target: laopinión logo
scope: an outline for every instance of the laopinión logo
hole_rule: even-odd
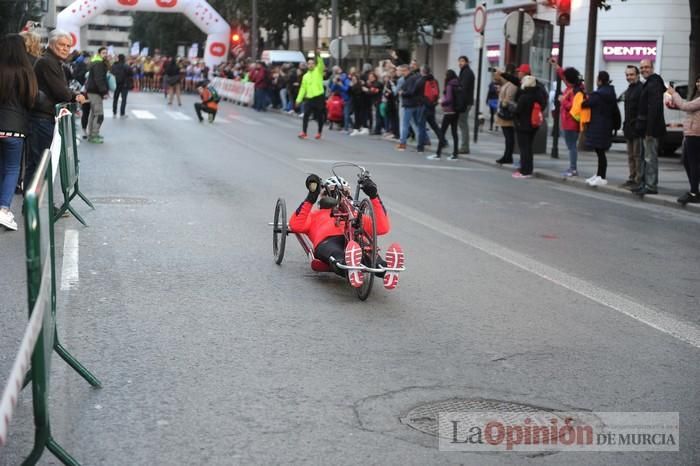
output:
[[[679,451],[679,412],[555,412],[539,411],[530,413],[514,412],[441,412],[438,417],[439,427],[439,449],[447,451],[502,451],[506,452],[581,451]]]

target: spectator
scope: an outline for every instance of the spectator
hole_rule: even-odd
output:
[[[27,53],[28,53],[31,65],[34,66],[39,57],[42,53],[41,42],[41,36],[35,32],[31,31],[25,31],[20,33],[20,35],[23,39]]]
[[[662,78],[654,72],[653,62],[646,59],[640,62],[640,71],[645,80],[640,93],[639,102],[639,112],[635,127],[637,135],[643,139],[641,155],[641,161],[642,173],[640,177],[640,185],[631,191],[639,195],[657,194],[658,176],[658,155],[660,142],[666,133],[666,127],[663,109],[663,95],[666,89]]]
[[[387,76],[384,81],[384,85],[382,99],[382,103],[385,107],[386,116],[385,119],[385,137],[398,140],[400,135],[399,115],[398,108],[397,81],[397,76],[396,69],[392,66],[389,70]]]
[[[438,146],[436,154],[427,157],[428,159],[435,160],[441,158],[442,151],[447,144],[446,137],[447,128],[451,127],[453,153],[449,160],[458,160],[458,121],[459,115],[455,109],[457,89],[461,86],[457,75],[453,69],[446,72],[443,91],[443,97],[440,102],[443,112],[443,118],[441,124],[440,133],[441,137]]]
[[[503,156],[495,162],[499,164],[513,164],[513,155],[515,143],[515,129],[514,124],[516,103],[515,99],[518,89],[513,83],[504,79],[501,72],[497,70],[495,78],[500,84],[499,97],[499,109],[496,121],[498,126],[500,126],[505,139],[505,147]]]
[[[500,85],[498,81],[497,82],[494,75],[494,77],[489,85],[486,99],[486,103],[490,113],[490,123],[489,130],[494,132],[494,127],[495,115],[498,109],[499,95]]]
[[[598,158],[597,174],[585,180],[589,186],[602,186],[607,185],[607,161],[606,152],[612,144],[612,134],[614,127],[615,112],[618,111],[614,87],[610,83],[609,74],[605,71],[599,71],[597,79],[598,88],[582,103],[582,107],[591,109],[591,120],[586,135],[586,145],[594,149]]]
[[[461,133],[461,146],[458,152],[461,154],[470,154],[469,139],[469,112],[474,103],[474,98],[475,76],[469,65],[469,59],[465,56],[460,56],[458,62],[460,70],[459,75],[460,84],[465,95],[466,110],[459,115],[459,125]]]
[[[367,100],[364,96],[368,90],[360,76],[353,74],[350,79],[350,93],[353,118],[353,130],[350,134],[350,136],[354,136],[362,134],[367,134],[370,132],[366,127],[368,119],[367,112]]]
[[[627,144],[627,149],[629,173],[628,180],[621,186],[627,188],[634,188],[640,185],[641,177],[641,148],[642,142],[635,129],[639,108],[639,98],[641,93],[642,85],[639,78],[639,69],[633,65],[627,65],[625,72],[626,79],[629,85],[625,93],[624,108],[625,114],[625,118],[623,126],[623,131]]]
[[[116,88],[113,97],[113,116],[116,117],[119,97],[121,96],[120,117],[125,118],[126,116],[125,111],[128,93],[133,85],[133,73],[131,67],[126,64],[124,54],[118,54],[118,61],[111,66],[111,71],[115,78],[116,82]],[[178,93],[178,102],[180,98]]]
[[[683,205],[690,203],[696,204],[700,204],[700,193],[699,189],[700,181],[700,74],[696,79],[692,94],[687,101],[683,100],[673,87],[668,88],[668,92],[672,97],[672,104],[688,113],[684,123],[683,161],[690,185],[690,191],[678,198],[677,202]]]
[[[12,201],[20,174],[23,151],[26,138],[29,133],[29,113],[33,106],[38,92],[38,86],[31,62],[25,48],[25,42],[19,34],[10,34],[0,39],[0,224],[7,229],[16,231],[18,227],[11,209]]]
[[[41,158],[42,152],[50,147],[54,132],[55,118],[55,105],[60,103],[76,101],[81,105],[85,100],[84,96],[76,93],[69,88],[62,67],[62,62],[66,60],[69,55],[72,42],[71,34],[61,30],[53,30],[49,37],[48,47],[44,54],[37,61],[34,67],[39,90],[39,95],[30,116],[29,154],[25,170],[25,180],[31,179]]]
[[[444,139],[444,135],[437,123],[435,118],[436,112],[436,107],[440,99],[439,86],[431,72],[431,70],[427,65],[421,66],[421,84],[423,88],[423,111],[425,123],[421,129],[424,133],[423,140],[427,142],[428,138],[425,126],[429,125],[437,137],[438,141],[438,146],[447,144]]]
[[[556,62],[553,63],[560,78],[565,83],[566,89],[559,98],[560,104],[560,119],[561,127],[564,138],[569,154],[569,168],[561,174],[565,177],[571,177],[578,176],[577,165],[577,155],[578,157],[577,145],[580,128],[580,123],[572,117],[571,112],[576,95],[582,93],[581,97],[585,94],[581,82],[580,75],[577,69],[569,67],[563,70]]]
[[[268,72],[264,63],[259,61],[256,64],[250,79],[254,84],[254,103],[253,108],[257,111],[264,111],[266,108],[268,81]]]
[[[521,166],[520,170],[513,173],[513,178],[518,179],[531,178],[533,170],[533,157],[532,146],[535,134],[538,128],[532,125],[532,113],[535,103],[539,103],[543,109],[546,104],[537,88],[537,83],[534,76],[523,76],[520,95],[517,100],[517,105],[515,113],[516,117],[515,123],[516,127],[516,133],[521,155]]]
[[[411,124],[415,124],[415,129],[418,142],[417,149],[420,154],[424,151],[425,141],[421,138],[422,134],[421,129],[425,124],[423,112],[423,95],[422,78],[418,72],[412,72],[407,68],[403,68],[405,75],[405,80],[401,89],[401,95],[403,115],[401,126],[401,131],[400,142],[397,146],[397,150],[401,151],[405,150]]]
[[[173,101],[173,94],[177,97],[178,106],[181,106],[181,97],[180,68],[176,62],[175,58],[171,58],[164,70],[165,80],[165,84],[167,85],[168,93],[168,105],[172,105]]]
[[[108,97],[109,91],[107,80],[107,65],[105,61],[107,57],[107,49],[104,47],[100,47],[95,55],[91,58],[89,68],[89,74],[86,83],[86,89],[91,106],[87,130],[88,134],[88,142],[92,143],[101,144],[104,142],[103,138],[100,134],[100,129],[104,119],[103,100]]]
[[[344,73],[340,67],[337,67],[337,73],[330,84],[329,88],[332,93],[336,93],[342,97],[343,103],[344,122],[343,127],[344,131],[349,132],[351,121],[352,108],[350,91],[351,85],[350,78]]]

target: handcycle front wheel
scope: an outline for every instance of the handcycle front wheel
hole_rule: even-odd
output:
[[[282,263],[284,256],[288,230],[286,206],[285,200],[282,198],[278,198],[274,211],[273,226],[273,254],[275,263],[279,265]]]
[[[354,239],[361,247],[363,254],[363,264],[371,268],[376,268],[377,256],[377,240],[375,218],[373,207],[368,198],[363,199],[358,207],[358,224],[353,233]],[[359,299],[363,301],[369,297],[373,285],[374,273],[370,272],[363,272],[363,285],[355,289],[356,293]]]

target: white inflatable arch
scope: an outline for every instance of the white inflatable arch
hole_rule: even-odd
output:
[[[73,39],[73,49],[80,45],[80,28],[96,16],[107,10],[126,11],[140,11],[170,13],[182,13],[204,32],[208,34],[205,49],[204,59],[206,64],[211,70],[214,66],[227,59],[231,29],[229,25],[219,13],[211,7],[207,1],[203,0],[76,0],[57,15],[57,28],[65,31],[71,34]]]

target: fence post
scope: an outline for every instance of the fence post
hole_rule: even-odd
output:
[[[86,204],[94,210],[94,206],[84,194],[80,191],[79,184],[79,160],[75,137],[75,125],[74,112],[76,108],[75,104],[58,104],[56,107],[57,123],[59,126],[59,133],[61,137],[61,152],[59,162],[59,167],[61,183],[61,189],[64,199],[62,206],[55,212],[53,220],[57,221],[64,212],[68,211],[85,226],[87,225],[83,218],[74,210],[70,203],[77,194]]]

